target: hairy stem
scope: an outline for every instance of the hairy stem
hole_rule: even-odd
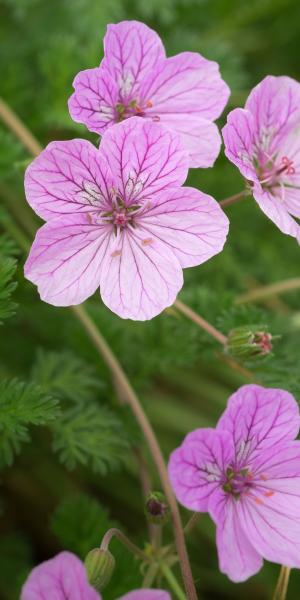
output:
[[[144,561],[149,562],[149,556],[145,553],[138,547],[132,542],[131,542],[123,532],[116,528],[112,528],[107,531],[102,540],[100,547],[101,550],[108,550],[110,542],[115,536],[125,547],[129,549],[130,552],[139,558]]]
[[[118,382],[142,430],[160,477],[163,489],[169,504],[173,522],[175,542],[187,596],[189,600],[197,600],[197,594],[193,579],[185,542],[184,534],[177,502],[169,480],[166,465],[155,435],[146,415],[124,371],[105,340],[85,310],[82,306],[73,306],[71,309],[82,325],[113,375]],[[38,155],[42,149],[40,145],[28,129],[0,98],[0,117],[8,127],[34,156]]]
[[[220,343],[225,346],[227,342],[227,337],[224,335],[208,322],[180,300],[175,300],[174,306],[183,314],[216,339]]]
[[[235,203],[242,199],[246,197],[249,193],[247,190],[243,190],[243,191],[219,201],[220,206],[223,208]]]
[[[273,296],[279,294],[295,290],[300,288],[300,278],[298,277],[278,282],[268,285],[260,287],[240,295],[236,299],[236,304],[242,304],[246,303],[259,301],[264,300]]]
[[[282,565],[280,571],[273,597],[273,600],[284,600],[286,599],[289,580],[291,569],[288,567]]]
[[[154,462],[158,470],[164,492],[169,504],[172,516],[176,547],[188,598],[192,600],[196,600],[197,596],[190,567],[179,510],[177,504],[172,488],[169,481],[168,474],[160,448],[151,426],[140,404],[138,399],[125,374],[122,368],[103,337],[87,313],[82,306],[75,306],[71,308],[81,322],[100,354],[115,377],[118,381],[120,386],[123,390],[127,400],[142,430],[149,447]]]

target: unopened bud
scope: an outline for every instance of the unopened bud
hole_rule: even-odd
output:
[[[115,560],[112,554],[107,550],[103,550],[99,548],[95,548],[88,553],[86,557],[84,562],[87,573],[88,579],[90,583],[97,591],[101,592],[106,586],[109,582],[113,573],[115,566]]]
[[[162,493],[158,492],[151,492],[148,497],[146,503],[146,515],[149,522],[159,525],[167,522],[169,518],[170,514],[170,510],[167,502],[165,497]]]
[[[228,353],[232,356],[239,359],[254,359],[261,356],[265,356],[271,353],[272,349],[272,335],[261,326],[251,325],[245,325],[231,330],[228,336],[227,347]]]

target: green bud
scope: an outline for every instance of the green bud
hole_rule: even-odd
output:
[[[88,579],[90,583],[97,591],[101,592],[106,586],[109,582],[113,573],[115,566],[115,560],[112,554],[107,550],[103,550],[99,548],[95,548],[88,553],[86,557],[84,562],[87,573]]]
[[[146,516],[149,522],[158,525],[165,524],[168,520],[170,516],[170,510],[165,497],[162,493],[158,492],[151,492],[148,496],[146,503],[146,507],[145,512],[146,512]]]
[[[249,325],[245,325],[231,330],[228,336],[227,347],[228,353],[235,358],[247,360],[248,359],[253,359],[270,354],[272,350],[272,336],[263,326]]]

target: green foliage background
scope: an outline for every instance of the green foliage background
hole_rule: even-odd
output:
[[[87,551],[100,543],[101,537],[112,524],[118,523],[138,544],[147,542],[142,497],[133,450],[139,447],[148,456],[135,422],[125,406],[119,405],[110,376],[82,329],[69,310],[54,308],[40,302],[34,287],[24,280],[22,271],[28,235],[38,222],[24,201],[23,176],[30,157],[18,141],[0,123],[0,439],[1,495],[0,540],[0,599],[17,600],[22,582],[31,566],[66,547],[84,557]],[[265,74],[286,74],[299,79],[300,3],[294,0],[133,0],[0,0],[1,94],[43,144],[51,140],[83,136],[97,142],[96,137],[71,121],[66,108],[73,78],[79,70],[97,65],[102,57],[102,39],[107,23],[136,18],[155,28],[163,38],[169,55],[186,50],[198,51],[220,63],[222,74],[233,91],[226,111],[243,103],[249,91]],[[107,310],[96,296],[87,303],[88,309],[118,356],[135,387],[150,418],[166,456],[191,428],[214,425],[225,405],[228,395],[247,379],[230,368],[216,343],[172,309],[146,324],[123,321]],[[294,292],[259,305],[235,305],[236,296],[254,287],[299,276],[299,249],[295,241],[279,232],[250,198],[227,209],[232,228],[224,252],[201,267],[187,270],[181,298],[226,333],[234,326],[263,322],[280,337],[275,344],[274,355],[269,360],[245,365],[259,382],[288,388],[300,400],[299,351],[299,293]],[[202,599],[271,599],[279,567],[267,563],[261,573],[244,584],[234,585],[218,572],[213,525],[204,514],[188,542],[196,583]],[[221,154],[214,169],[191,171],[188,182],[220,199],[239,191],[243,183],[236,169]],[[136,562],[114,541],[112,548],[117,560],[117,571],[104,596],[110,600],[141,584],[142,577]],[[293,572],[289,592],[290,599],[299,597],[300,573]],[[159,486],[155,472],[151,473],[155,487]],[[166,531],[166,541],[171,540],[171,530]],[[188,519],[188,511],[182,511],[184,520]]]

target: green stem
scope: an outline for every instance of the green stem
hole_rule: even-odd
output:
[[[290,568],[283,565],[282,565],[273,597],[273,600],[284,600],[286,599],[289,580],[291,570]]]
[[[249,194],[248,190],[244,190],[240,192],[224,199],[220,201],[219,202],[220,206],[222,206],[222,208],[226,207],[237,202],[243,198],[244,198]]]
[[[160,570],[163,575],[167,581],[171,589],[174,593],[178,600],[186,600],[186,596],[183,590],[182,589],[179,585],[177,580],[172,572],[169,567],[164,564],[160,564]]]
[[[235,303],[240,304],[252,302],[261,301],[278,294],[286,292],[295,290],[300,288],[300,278],[294,278],[286,280],[260,287],[240,295],[236,299]]]
[[[108,550],[110,542],[111,542],[112,538],[116,537],[130,552],[139,558],[144,561],[149,562],[149,556],[145,553],[125,536],[125,534],[116,528],[112,528],[107,531],[102,540],[100,547],[101,550]]]
[[[14,222],[7,218],[4,219],[2,223],[4,226],[7,232],[19,245],[22,250],[27,253],[28,252],[30,248],[30,244],[26,236],[27,235],[24,235],[22,231]]]

